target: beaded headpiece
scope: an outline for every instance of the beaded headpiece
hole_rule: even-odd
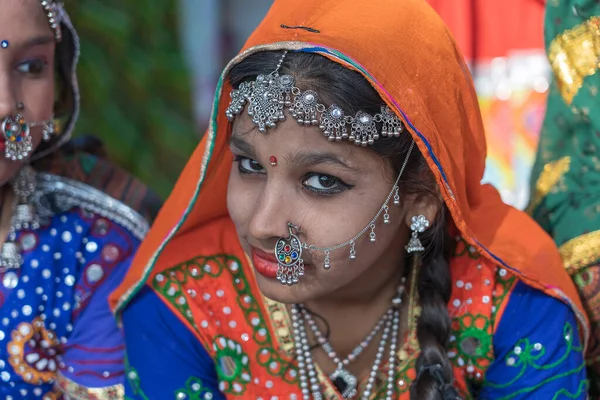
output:
[[[346,115],[340,106],[333,104],[328,107],[319,102],[318,94],[312,90],[303,91],[295,86],[294,78],[290,75],[280,75],[279,70],[287,54],[285,51],[275,70],[267,75],[258,75],[255,81],[244,82],[231,92],[231,101],[226,110],[226,116],[231,121],[242,112],[246,104],[248,114],[260,132],[266,132],[268,128],[274,128],[279,121],[285,120],[284,110],[287,109],[298,123],[309,126],[318,126],[330,141],[338,141],[347,140],[361,146],[371,145],[381,137],[399,137],[404,130],[404,126],[401,120],[386,106],[382,106],[380,112],[374,115],[361,111],[357,112],[354,116]],[[376,123],[381,123],[381,135],[378,131]]]
[[[60,42],[62,38],[61,27],[60,29],[61,17],[61,13],[59,9],[63,7],[62,2],[56,0],[40,0],[40,2],[48,19],[51,29],[54,31],[55,41]]]

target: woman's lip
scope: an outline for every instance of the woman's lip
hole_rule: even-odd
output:
[[[278,264],[274,255],[267,253],[257,249],[252,248],[251,256],[255,270],[260,274],[268,278],[276,278],[277,276]]]
[[[252,248],[252,253],[257,255],[259,257],[270,262],[278,263],[277,262],[277,260],[274,254],[268,253],[264,251],[254,248]]]

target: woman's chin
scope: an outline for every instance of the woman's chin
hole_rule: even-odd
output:
[[[259,289],[264,296],[274,301],[286,304],[303,303],[315,297],[316,294],[310,284],[301,280],[298,284],[292,285],[285,285],[279,282],[277,279],[267,278],[257,274],[256,281]]]

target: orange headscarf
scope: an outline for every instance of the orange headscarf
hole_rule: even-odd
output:
[[[117,312],[151,275],[201,254],[205,245],[241,250],[234,230],[215,226],[216,218],[227,216],[226,193],[231,161],[228,145],[229,124],[223,112],[228,104],[231,87],[226,78],[230,67],[256,51],[284,49],[318,53],[359,72],[373,85],[387,104],[402,119],[434,174],[456,226],[467,241],[493,262],[514,272],[526,283],[566,302],[576,312],[587,338],[587,321],[575,288],[565,270],[553,241],[524,213],[502,203],[498,193],[492,186],[480,184],[485,167],[486,145],[478,104],[470,73],[450,33],[436,13],[422,0],[343,0],[276,0],[265,18],[249,39],[240,54],[230,62],[223,73],[217,90],[211,123],[206,134],[187,165],[139,251],[125,280],[111,298],[111,305]],[[212,233],[205,229],[210,222]]]

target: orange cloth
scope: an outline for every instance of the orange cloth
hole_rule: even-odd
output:
[[[361,72],[374,86],[388,105],[402,118],[434,174],[452,218],[464,238],[489,260],[512,271],[527,284],[568,303],[576,313],[587,336],[587,321],[574,285],[565,270],[553,241],[526,214],[502,203],[498,193],[492,186],[480,184],[485,166],[486,146],[478,102],[469,71],[450,33],[434,10],[422,0],[373,0],[367,3],[360,0],[276,0],[266,17],[249,39],[242,52],[225,70],[252,51],[280,49],[314,51]],[[221,218],[217,228],[214,223],[208,233],[207,224],[227,215],[226,192],[231,160],[227,142],[230,126],[223,113],[229,101],[230,86],[223,78],[219,85],[211,125],[186,167],[141,247],[126,278],[110,299],[113,309],[118,310],[150,276],[202,253],[204,248],[222,247],[244,259],[234,231],[229,226],[228,218]],[[281,24],[314,28],[320,33],[299,29],[283,29]]]

